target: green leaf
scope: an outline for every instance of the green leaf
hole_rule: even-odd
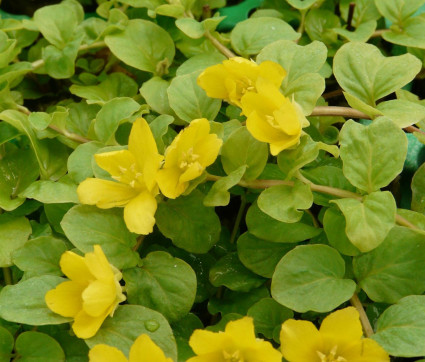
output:
[[[303,110],[306,115],[310,114],[316,104],[318,99],[325,89],[325,83],[323,77],[317,74],[326,62],[327,54],[327,48],[322,42],[316,41],[304,46],[297,45],[292,41],[284,40],[280,40],[268,45],[261,50],[257,57],[257,62],[260,63],[266,60],[270,60],[279,64],[286,70],[287,74],[282,83],[281,87],[285,95],[290,98],[294,98],[297,103],[300,104]]]
[[[77,205],[70,209],[65,215],[61,223],[61,225],[68,239],[79,249],[85,253],[93,251],[93,246],[97,244],[101,246],[110,263],[119,269],[134,267],[137,263],[139,259],[138,254],[130,249],[136,244],[136,235],[128,231],[122,216],[122,210],[118,209],[113,209],[103,210],[95,207],[83,205]]]
[[[383,192],[374,192],[364,197],[362,201],[353,199],[342,199],[331,201],[338,205],[345,217],[346,223],[346,234],[350,241],[362,252],[367,252],[374,249],[382,243],[395,223],[396,205],[394,198],[388,190]]]
[[[383,115],[389,118],[396,124],[401,128],[404,128],[422,121],[425,120],[425,107],[419,104],[415,103],[405,100],[398,99],[396,100],[392,100],[380,103],[376,108],[383,113]]]
[[[159,77],[153,77],[146,82],[145,81],[140,89],[140,94],[144,97],[147,103],[151,109],[160,114],[164,114],[173,115],[175,114],[173,110],[170,106],[167,90],[170,84],[168,81],[163,79]]]
[[[425,0],[406,0],[375,0],[375,4],[380,13],[386,18],[392,22],[400,25],[404,25],[404,21],[414,14],[421,6],[425,4]]]
[[[274,299],[281,304],[297,312],[303,313],[310,310],[321,313],[329,312],[337,307],[344,302],[351,298],[355,291],[356,285],[353,280],[343,279],[345,272],[345,264],[343,259],[335,249],[325,245],[306,245],[297,247],[285,255],[278,264],[272,279],[271,292]]]
[[[205,118],[213,122],[219,111],[221,106],[221,100],[208,97],[203,89],[200,88],[197,83],[197,78],[200,72],[194,72],[192,73],[175,77],[171,82],[171,83],[167,90],[170,106],[181,119],[189,123],[194,119]]]
[[[17,195],[39,177],[39,171],[37,161],[31,149],[19,149],[10,144],[3,145],[5,153],[0,160],[0,206],[3,210],[10,211],[15,209],[22,204],[26,200]],[[1,124],[8,124],[6,123],[0,123]]]
[[[286,0],[291,6],[299,10],[305,10],[309,8],[315,4],[319,0]]]
[[[151,130],[157,145],[159,154],[163,154],[165,152],[166,146],[164,143],[164,137],[167,133],[169,129],[168,127],[173,123],[174,117],[165,114],[157,117],[149,124]]]
[[[221,178],[215,182],[205,198],[203,202],[205,206],[225,206],[229,204],[230,200],[230,194],[228,191],[231,187],[235,186],[242,178],[246,170],[246,164],[238,168],[232,172],[227,176]]]
[[[343,18],[346,22],[348,20],[348,16],[350,5],[350,3],[355,3],[353,18],[353,23],[356,28],[361,24],[373,20],[378,20],[381,16],[376,7],[374,1],[366,0],[341,0],[339,7]]]
[[[177,76],[188,74],[196,71],[200,71],[206,68],[223,62],[227,58],[220,53],[216,52],[210,53],[203,53],[192,57],[188,59],[179,66],[176,72]]]
[[[395,226],[389,233],[383,243],[377,248],[369,253],[354,258],[353,265],[354,272],[359,285],[373,301],[394,304],[400,299],[409,295],[422,294],[425,290],[425,239],[423,234],[419,233],[414,230],[403,227]]]
[[[362,101],[371,106],[375,106],[377,100],[401,88],[408,83],[413,80],[421,68],[421,62],[415,57],[410,54],[405,54],[400,56],[384,57],[379,49],[373,45],[356,42],[349,42],[341,47],[337,52],[334,58],[333,68],[335,77],[340,85],[345,91],[358,98]]]
[[[295,182],[294,186],[284,185],[273,186],[263,191],[258,198],[258,206],[263,212],[277,220],[288,223],[294,223],[299,221],[303,215],[303,211],[298,210],[309,209],[313,203],[313,195],[310,189],[310,186],[301,182]]]
[[[137,83],[131,78],[122,73],[113,73],[108,75],[108,77],[98,85],[91,85],[87,86],[74,84],[69,89],[71,93],[81,98],[86,99],[88,104],[96,104],[103,105],[107,102],[117,97],[134,97],[137,93]]]
[[[195,190],[190,195],[160,203],[155,216],[157,225],[162,234],[171,239],[174,245],[187,251],[195,253],[206,253],[219,239],[221,227],[220,226],[220,221],[213,208],[208,208],[203,205],[203,194]]]
[[[402,130],[390,120],[383,118],[375,121],[368,126],[364,126],[351,120],[347,121],[342,128],[340,134],[340,146],[341,157],[343,161],[343,171],[346,178],[355,186],[370,193],[388,185],[402,170],[407,153],[407,140],[406,136]]]
[[[123,32],[111,34],[105,37],[106,44],[114,55],[125,63],[138,69],[160,75],[165,73],[168,67],[172,63],[175,53],[174,42],[168,33],[161,27],[150,21],[139,19],[135,19],[129,21]]]
[[[176,323],[172,325],[173,333],[175,337],[177,345],[178,353],[178,362],[185,362],[191,357],[195,356],[194,352],[188,343],[190,337],[195,329],[203,329],[204,327],[201,320],[194,314],[190,313],[181,319]]]
[[[268,17],[263,17],[259,18],[251,18],[238,23],[231,33],[231,43],[234,50],[243,56],[247,56],[259,53],[264,47],[278,40],[295,40],[300,37],[300,33],[298,33],[286,22],[280,19]]]
[[[322,9],[311,9],[307,14],[305,21],[305,29],[307,33],[311,40],[323,41],[326,44],[336,43],[337,39],[337,35],[333,29],[340,27],[340,21],[339,17],[335,15],[333,11]]]
[[[50,236],[42,236],[37,238],[29,240],[24,246],[14,252],[12,256],[13,263],[19,268],[32,276],[48,274],[61,276],[62,272],[60,268],[59,262],[62,255],[67,249],[63,240]]]
[[[9,39],[6,33],[1,31],[0,36],[0,68],[6,67],[16,56],[19,51],[18,49],[15,49],[17,42],[15,39]]]
[[[70,42],[79,23],[83,20],[84,12],[82,6],[75,1],[66,0],[60,4],[41,7],[34,14],[34,22],[44,37],[46,39],[52,44],[58,48],[62,49],[69,42]]]
[[[35,199],[43,203],[49,204],[52,203],[79,203],[77,192],[77,186],[68,176],[64,176],[59,180],[54,182],[52,181],[41,180],[33,182],[33,183],[19,194],[20,197]]]
[[[166,319],[159,313],[143,306],[129,305],[123,305],[118,307],[114,314],[114,318],[107,318],[95,336],[85,341],[91,349],[97,344],[106,344],[117,348],[128,355],[130,348],[138,336],[142,334],[147,334],[162,350],[166,356],[176,360],[177,356],[177,350],[175,340],[171,329]]]
[[[192,18],[180,18],[182,19],[177,19],[175,24],[182,32],[191,38],[196,39],[203,37],[205,30],[202,24],[194,19]]]
[[[68,174],[76,183],[80,183],[87,178],[92,177],[93,173],[91,165],[94,154],[96,154],[99,149],[103,147],[102,143],[96,142],[88,142],[78,146],[69,157],[67,162]]]
[[[27,331],[18,336],[15,347],[17,354],[19,354],[19,360],[25,362],[54,362],[65,361],[65,355],[59,343],[53,338],[46,334],[32,331]]]
[[[308,214],[304,215],[298,223],[283,223],[269,216],[261,211],[256,203],[254,203],[247,212],[246,221],[247,226],[250,233],[259,238],[267,241],[279,243],[292,243],[306,240],[318,235],[321,231],[321,229],[314,227],[311,218]]]
[[[355,256],[361,253],[359,249],[352,244],[346,233],[346,223],[344,215],[336,208],[330,208],[325,211],[323,222],[323,226],[328,240],[330,245],[339,251],[342,255]]]
[[[16,217],[6,213],[0,215],[0,267],[8,267],[13,265],[11,257],[13,252],[23,246],[27,241],[30,234],[32,230],[29,222],[27,218],[23,217]]]
[[[371,337],[375,340],[390,354],[394,356],[411,357],[417,357],[425,355],[425,345],[423,341],[425,338],[425,296],[407,296],[394,305],[385,310],[379,318],[377,324],[377,332]]]
[[[391,31],[382,33],[382,37],[387,41],[396,44],[409,47],[415,47],[425,49],[425,17],[422,13],[422,15],[407,19],[408,20],[403,21],[403,25],[401,29],[391,29]]]
[[[367,104],[356,97],[347,92],[343,92],[343,94],[346,99],[349,106],[362,112],[369,116],[369,117],[374,118],[377,116],[382,116],[382,112],[381,112],[375,108]]]
[[[159,312],[171,322],[179,320],[189,312],[194,302],[196,293],[196,276],[194,271],[187,263],[180,259],[172,257],[170,254],[160,251],[156,251],[148,254],[142,261],[142,267],[124,270],[123,277],[126,283],[126,287],[129,303],[134,304],[139,304]]]
[[[248,311],[247,315],[252,317],[254,320],[255,332],[263,334],[267,339],[273,339],[273,332],[276,327],[280,328],[283,322],[288,319],[293,318],[293,312],[289,309],[281,305],[271,298],[264,298],[259,301],[252,306]]]
[[[59,284],[65,281],[65,279],[57,276],[47,275],[31,278],[14,285],[10,285],[3,288],[0,293],[0,318],[10,322],[32,325],[45,325],[67,323],[72,319],[63,317],[51,311],[47,306],[45,302],[45,295],[49,290],[53,289]]]
[[[210,269],[209,276],[211,284],[217,287],[222,285],[225,286],[231,290],[241,292],[247,292],[260,286],[265,282],[265,279],[255,274],[245,267],[240,261],[237,253],[233,252],[234,253],[229,253],[217,261],[217,263]]]
[[[267,162],[268,156],[268,149],[267,144],[256,140],[245,127],[241,127],[232,132],[221,148],[221,160],[225,171],[228,175],[243,166],[247,166],[247,168],[243,178],[247,180],[254,180],[261,174]]]
[[[0,326],[0,362],[10,362],[14,345],[14,339],[12,335],[7,329]]]
[[[105,143],[114,139],[114,135],[119,125],[122,121],[126,120],[140,108],[140,104],[131,98],[125,97],[119,97],[111,100],[106,103],[99,112],[96,117],[96,120],[94,125],[94,129],[99,140]]]
[[[367,42],[373,34],[377,26],[377,22],[374,20],[373,20],[360,24],[354,31],[350,31],[346,29],[338,28],[333,29],[334,32],[340,35],[344,38],[350,41]]]
[[[411,185],[412,193],[412,198],[411,207],[413,211],[416,211],[421,213],[425,213],[425,163],[418,168],[413,177]]]
[[[282,243],[269,242],[256,237],[248,232],[246,232],[240,236],[237,242],[238,256],[243,265],[255,273],[266,278],[271,278],[274,272],[276,266],[280,260],[280,259],[295,246]]]

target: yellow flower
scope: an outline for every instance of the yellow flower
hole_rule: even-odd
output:
[[[276,155],[283,150],[298,144],[301,134],[302,127],[308,126],[308,122],[304,116],[299,106],[280,93],[278,89],[271,83],[260,78],[257,83],[257,93],[251,92],[247,92],[242,98],[242,111],[247,117],[246,125],[249,132],[259,141],[270,143],[270,151],[272,155]]]
[[[239,57],[234,57],[224,61],[223,63],[206,68],[199,76],[197,81],[199,86],[204,89],[209,97],[223,99],[232,104],[241,107],[241,97],[248,91],[255,91],[258,78],[268,79],[277,89],[281,86],[282,81],[286,75],[286,71],[277,63],[270,61],[264,61],[259,65],[252,61]]]
[[[66,317],[74,318],[72,329],[78,337],[86,339],[95,335],[108,315],[112,316],[117,306],[126,299],[122,292],[122,288],[119,282],[122,278],[121,274],[114,266],[110,265],[100,246],[95,244],[93,252],[86,253],[84,257],[78,255],[68,250],[61,256],[60,265],[62,271],[70,280],[60,284],[54,289],[47,292],[45,296],[45,300],[49,309],[56,313]]]
[[[94,156],[97,164],[109,173],[115,181],[92,178],[87,179],[80,184],[77,191],[80,202],[84,204],[95,205],[100,208],[124,207],[124,219],[129,231],[140,234],[148,234],[152,232],[155,221],[154,217],[157,207],[157,202],[155,197],[158,193],[158,187],[156,181],[156,175],[163,157],[159,155],[155,141],[148,124],[144,119],[140,118],[134,122],[130,133],[128,149],[98,154]]]
[[[89,353],[89,361],[92,362],[173,362],[172,358],[167,358],[162,351],[151,339],[148,335],[142,333],[135,341],[130,350],[129,358],[128,360],[121,351],[114,347],[103,344],[98,344],[91,349]]]
[[[254,327],[252,318],[247,317],[238,320],[229,322],[226,326],[225,331],[217,333],[205,330],[195,330],[189,340],[189,344],[197,356],[191,358],[186,362],[281,362],[282,357],[281,353],[273,348],[271,343],[255,337]]]
[[[362,328],[357,310],[353,307],[349,307],[344,309],[333,312],[324,319],[319,330],[309,321],[297,321],[292,319],[288,320],[283,323],[280,337],[283,356],[290,362],[385,362],[390,361],[388,354],[374,340],[367,338],[362,338]]]
[[[211,165],[217,157],[222,141],[214,134],[210,134],[210,125],[206,118],[193,120],[188,127],[181,131],[166,150],[164,167],[158,172],[157,181],[162,193],[167,197],[174,199],[183,193],[189,185],[189,181],[201,176],[207,166]]]

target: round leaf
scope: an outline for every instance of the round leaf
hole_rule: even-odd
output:
[[[65,361],[65,354],[58,342],[47,334],[31,331],[20,334],[16,341],[16,351],[20,356],[19,360],[25,362],[56,362]]]

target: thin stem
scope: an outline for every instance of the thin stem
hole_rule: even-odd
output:
[[[134,251],[138,251],[138,250],[142,244],[145,237],[145,235],[140,235],[137,239],[137,241],[135,245],[132,249]]]
[[[3,273],[5,285],[12,285],[13,283],[13,281],[11,271],[9,267],[2,267]]]
[[[89,50],[91,49],[105,47],[106,45],[107,44],[103,41],[99,41],[91,44],[85,44],[80,46],[77,52]],[[35,70],[36,70],[41,67],[44,66],[45,62],[43,59],[40,59],[31,63],[33,72]]]
[[[49,125],[48,127],[53,130],[54,130],[69,139],[75,141],[79,143],[85,143],[93,141],[89,139],[84,137],[77,134],[71,133],[65,130],[59,129],[57,126],[53,125]]]
[[[346,29],[350,31],[350,30],[354,30],[353,29],[352,23],[355,9],[356,3],[352,2],[350,2],[349,7],[348,15],[347,20],[347,25]]]
[[[310,116],[339,116],[353,118],[367,119],[371,119],[371,117],[366,114],[355,109],[349,107],[327,106],[318,106],[313,109],[313,111]]]
[[[213,45],[217,49],[224,55],[228,58],[231,58],[236,56],[232,51],[225,46],[217,39],[211,35],[209,31],[206,31],[204,35],[206,38],[210,40]]]
[[[389,29],[381,29],[377,30],[372,34],[370,38],[373,38],[382,36],[383,33],[388,32],[391,30]]]
[[[364,333],[367,338],[371,337],[374,333],[373,329],[364,309],[362,304],[358,297],[359,296],[355,293],[350,300],[351,304],[356,308],[359,313],[360,317],[360,320],[363,327]]]
[[[425,134],[425,131],[422,130],[412,125],[411,126],[405,127],[404,130],[410,133],[419,132],[417,133]]]
[[[232,244],[234,243],[236,238],[237,232],[239,229],[240,223],[242,219],[243,215],[246,205],[246,198],[244,193],[242,196],[241,194],[241,202],[235,222],[231,235],[230,239],[230,243]]]
[[[343,94],[343,90],[341,88],[333,91],[327,92],[329,93],[324,93],[322,96],[325,100],[328,99],[339,96]]]
[[[396,214],[396,218],[395,219],[397,224],[401,226],[403,226],[416,230],[420,230],[417,226],[413,224],[409,221],[400,215],[398,214]]]
[[[304,31],[305,23],[306,13],[307,15],[307,10],[301,10],[301,17],[299,26],[297,30],[297,32],[301,34],[300,38],[299,38],[294,42],[298,43],[301,38],[302,35]]]

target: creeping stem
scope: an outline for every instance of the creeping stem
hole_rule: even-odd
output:
[[[206,31],[204,35],[206,38],[210,40],[214,47],[218,50],[224,55],[228,58],[231,58],[236,56],[232,51],[225,46],[217,39],[213,36],[211,34],[209,31]]]
[[[360,317],[360,320],[363,327],[364,333],[367,338],[371,337],[374,333],[373,329],[364,309],[362,304],[358,297],[359,296],[355,293],[350,300],[351,304],[356,308],[359,313]]]

